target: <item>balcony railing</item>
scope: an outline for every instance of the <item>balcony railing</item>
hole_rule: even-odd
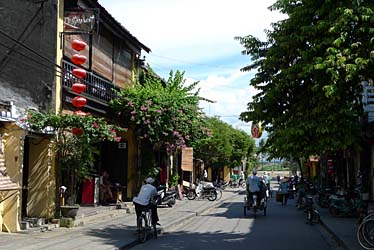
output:
[[[99,100],[107,103],[116,97],[116,92],[114,92],[119,90],[119,88],[114,86],[111,82],[104,79],[90,72],[89,71],[84,79],[78,79],[72,74],[72,70],[77,67],[77,66],[68,62],[64,60],[62,62],[64,75],[63,73],[62,81],[63,87],[68,89],[72,89],[71,88],[74,82],[80,82],[88,86],[83,94],[89,97],[93,97],[93,99]]]

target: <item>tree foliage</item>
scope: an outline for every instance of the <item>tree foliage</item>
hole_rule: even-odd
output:
[[[248,134],[243,131],[235,129],[233,127],[217,118],[207,118],[207,126],[212,135],[209,139],[200,141],[194,149],[194,155],[195,157],[203,160],[206,165],[214,168],[218,168],[226,166],[233,167],[241,166],[243,157],[249,158],[254,152],[255,149],[254,140],[250,138]]]
[[[262,121],[269,135],[265,145],[271,157],[299,157],[344,149],[358,144],[360,133],[359,118],[362,114],[361,94],[362,90],[361,81],[371,81],[373,70],[374,15],[373,10],[374,2],[364,0],[326,1],[304,0],[300,1],[290,0],[279,0],[269,8],[285,14],[289,17],[272,25],[272,30],[267,31],[267,41],[261,41],[257,38],[250,35],[236,38],[244,47],[243,54],[251,56],[252,62],[241,70],[246,71],[257,69],[257,73],[250,84],[260,91],[248,104],[247,111],[241,113],[241,119],[245,121]]]
[[[205,126],[204,113],[198,108],[199,100],[206,100],[199,96],[199,90],[193,92],[198,83],[197,81],[188,86],[182,72],[178,71],[174,74],[171,70],[168,80],[164,81],[153,73],[151,69],[148,73],[144,75],[142,83],[136,82],[133,88],[122,89],[118,94],[118,98],[112,100],[111,106],[120,114],[121,121],[126,124],[135,131],[137,138],[145,142],[148,142],[159,147],[165,147],[169,152],[173,152],[187,146],[194,146],[195,142],[209,136],[209,132]]]

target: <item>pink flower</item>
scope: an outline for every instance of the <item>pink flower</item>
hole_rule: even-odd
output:
[[[163,112],[160,110],[155,111],[158,113],[159,113]]]
[[[116,142],[120,142],[122,138],[120,137],[115,136],[114,138]]]
[[[179,132],[177,131],[173,131],[173,135],[176,136],[180,135],[179,134]]]
[[[144,106],[142,106],[141,105],[140,110],[145,111],[148,109]]]
[[[132,111],[130,114],[134,116],[136,113],[136,111]]]
[[[93,125],[95,128],[99,128],[99,125],[95,122],[94,121]]]
[[[127,104],[131,107],[134,107],[134,103],[131,101]]]

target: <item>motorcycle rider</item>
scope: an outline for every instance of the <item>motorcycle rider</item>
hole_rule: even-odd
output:
[[[261,180],[257,175],[257,170],[255,169],[252,170],[252,175],[250,175],[247,179],[247,197],[251,204],[253,203],[253,195],[256,194],[257,194],[257,204],[259,204],[260,198],[260,186]]]
[[[151,208],[151,221],[152,225],[156,225],[154,224],[160,225],[158,222],[159,220],[157,212],[157,203],[152,201],[158,196],[158,193],[156,187],[154,186],[155,182],[154,178],[148,177],[146,180],[146,184],[143,185],[140,190],[139,194],[135,197],[133,199],[133,203],[135,206],[136,215],[137,217],[137,222],[143,210],[144,209]]]

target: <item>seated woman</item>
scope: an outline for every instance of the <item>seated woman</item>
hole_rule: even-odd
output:
[[[113,201],[113,194],[111,190],[112,185],[111,184],[109,177],[109,173],[105,170],[104,170],[101,175],[100,180],[100,191],[101,201],[103,204],[107,204]]]

